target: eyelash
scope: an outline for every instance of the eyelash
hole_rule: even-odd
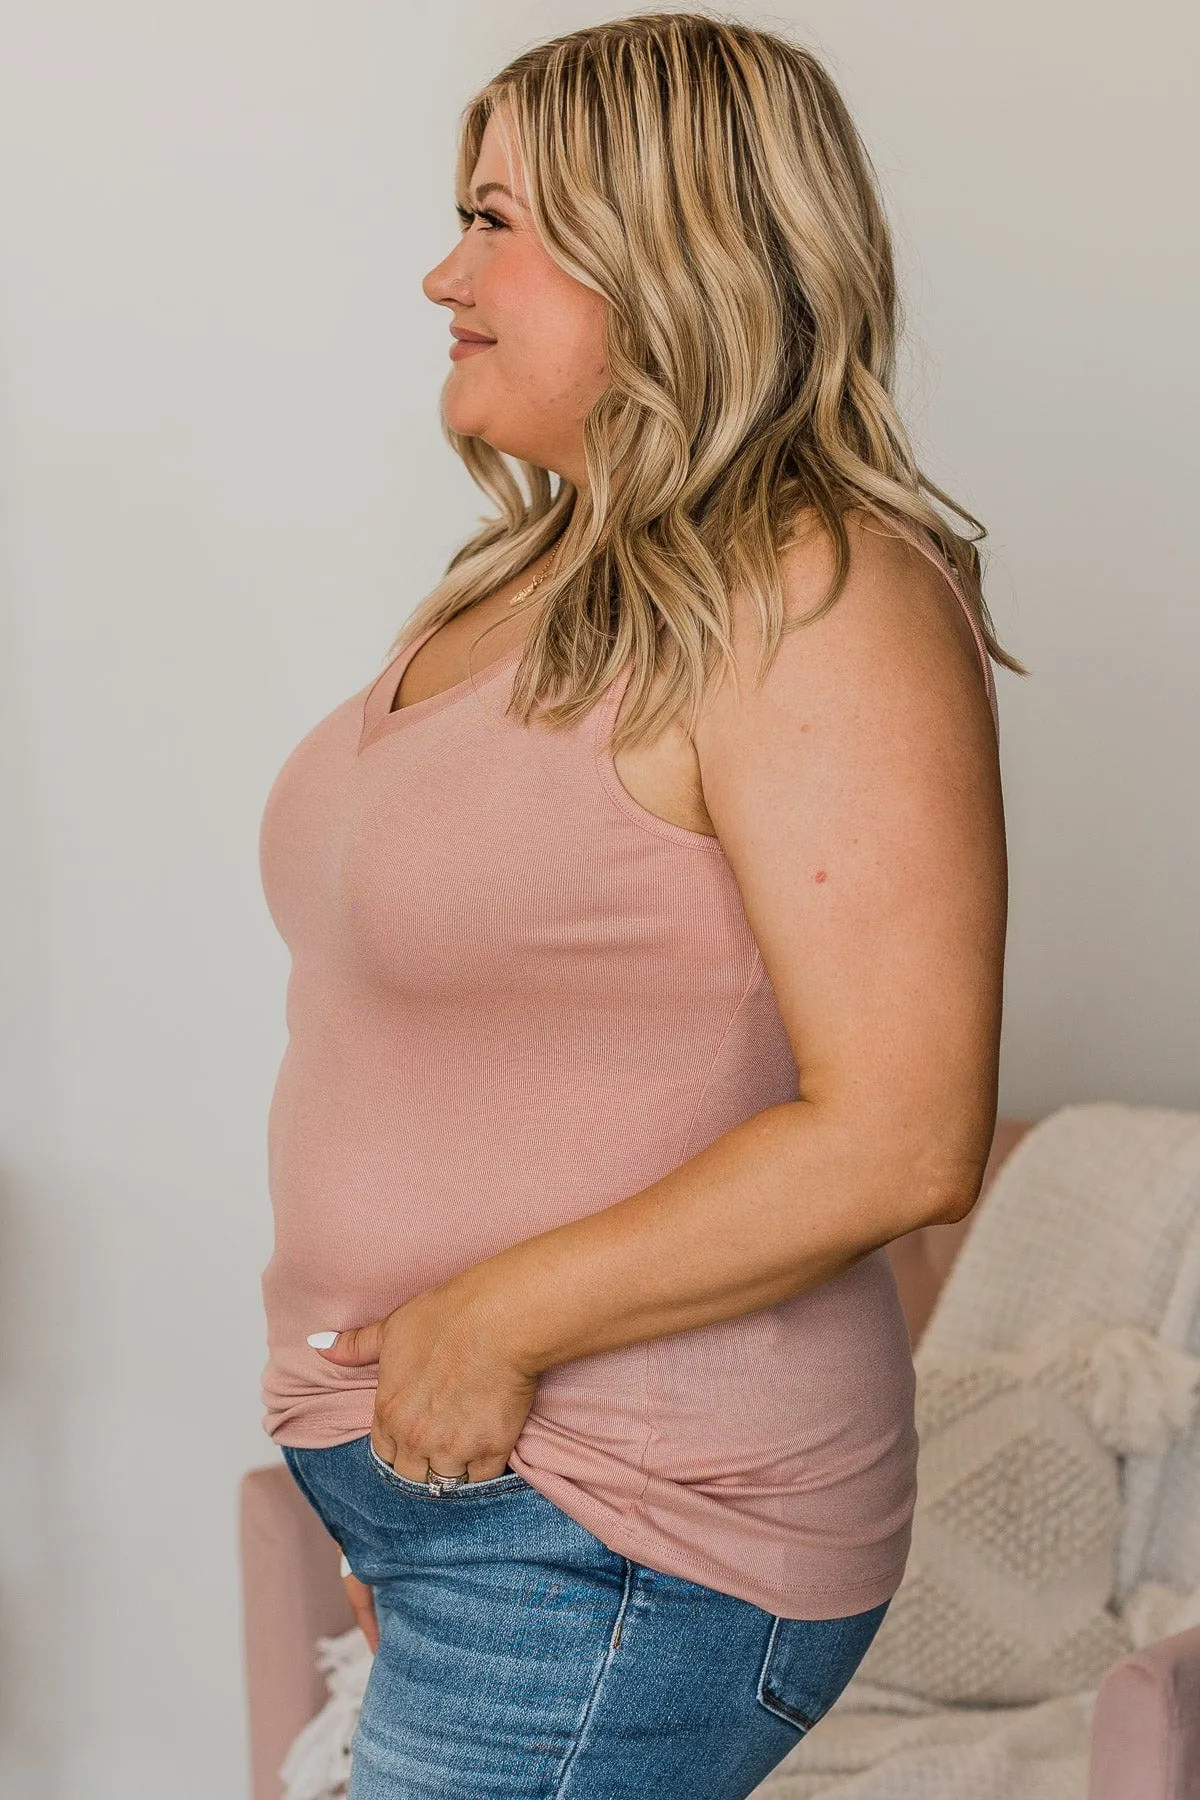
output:
[[[491,229],[507,229],[506,222],[498,215],[488,210],[473,211],[457,206],[456,211],[458,215],[461,227],[465,230],[476,217],[489,221]]]

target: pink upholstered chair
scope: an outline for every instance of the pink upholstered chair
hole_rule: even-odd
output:
[[[354,1622],[338,1571],[339,1552],[281,1462],[249,1471],[240,1482],[240,1509],[245,1653],[253,1800],[281,1800],[280,1766],[294,1737],[324,1704],[327,1690],[313,1656],[317,1637],[343,1634]],[[1112,1665],[1100,1687],[1094,1710],[1087,1800],[1200,1800],[1200,1631],[1199,1627],[1157,1643]],[[959,1223],[924,1228],[892,1243],[889,1250],[913,1344],[917,1342],[975,1213]],[[1031,1123],[1001,1119],[997,1127],[984,1188]]]

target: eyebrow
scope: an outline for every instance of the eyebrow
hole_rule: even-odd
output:
[[[477,203],[481,202],[487,194],[493,191],[498,191],[504,194],[525,210],[529,210],[526,202],[520,199],[503,183],[496,181],[492,181],[478,185],[475,190],[475,199]]]

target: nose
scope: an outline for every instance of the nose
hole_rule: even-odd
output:
[[[469,281],[459,262],[459,248],[457,248],[426,274],[421,286],[427,298],[436,304],[459,305],[469,302]]]

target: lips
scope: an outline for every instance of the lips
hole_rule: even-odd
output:
[[[486,348],[494,347],[496,341],[479,334],[451,327],[453,340],[449,350],[449,358],[456,363],[470,358],[476,353]]]

